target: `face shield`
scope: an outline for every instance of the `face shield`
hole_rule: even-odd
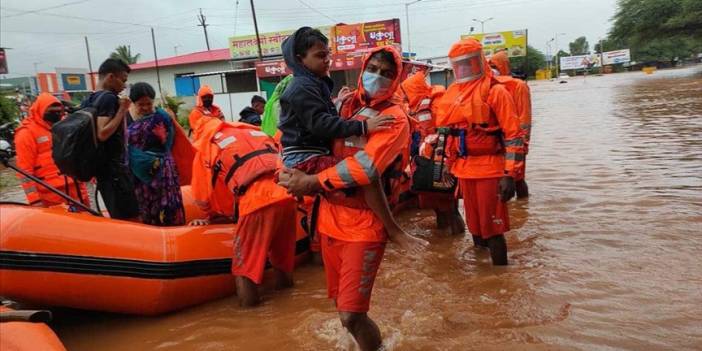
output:
[[[450,60],[454,74],[455,83],[463,83],[475,80],[481,78],[484,72],[483,61],[480,51],[452,58]]]

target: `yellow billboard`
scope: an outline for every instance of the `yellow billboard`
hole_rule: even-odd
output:
[[[485,33],[462,35],[460,39],[473,38],[481,42],[483,46],[483,50],[486,56],[490,56],[497,51],[506,50],[509,57],[513,57],[526,56],[527,50],[527,30],[514,30],[512,31],[508,31],[492,33]]]
[[[233,59],[250,58],[258,56],[258,48],[256,35],[246,35],[244,36],[230,37],[228,41],[231,57]],[[285,30],[275,32],[261,33],[260,37],[262,56],[278,55],[282,54],[281,47],[282,42],[294,32],[294,30]],[[317,28],[330,39],[333,26],[322,26]]]

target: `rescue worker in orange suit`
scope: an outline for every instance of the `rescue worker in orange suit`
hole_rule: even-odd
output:
[[[525,178],[526,157],[530,141],[532,117],[530,89],[528,85],[525,81],[512,77],[509,58],[506,51],[500,51],[492,56],[490,60],[491,67],[500,73],[496,78],[501,84],[505,86],[512,96],[515,104],[516,111],[520,121],[520,127],[524,135],[524,149],[525,159],[521,166],[517,171],[515,177],[515,185],[517,198],[524,198],[529,196],[528,187]]]
[[[189,116],[189,124],[191,133],[194,139],[198,138],[194,133],[197,129],[199,123],[203,116],[215,117],[221,120],[224,120],[224,116],[220,108],[213,103],[214,97],[214,91],[207,85],[203,85],[198,91],[196,99],[196,105],[191,112]]]
[[[328,296],[334,300],[343,326],[353,335],[361,350],[376,350],[381,346],[382,340],[378,327],[367,315],[374,282],[388,239],[412,253],[420,252],[427,245],[426,241],[404,234],[389,237],[383,223],[367,205],[350,207],[351,202],[363,204],[363,195],[357,191],[350,193],[339,190],[356,189],[378,180],[394,164],[404,148],[408,147],[409,125],[406,114],[393,96],[399,84],[402,61],[399,53],[393,47],[383,47],[373,51],[365,58],[357,91],[341,105],[340,115],[345,118],[360,118],[363,114],[392,116],[393,120],[389,127],[375,132],[362,139],[352,137],[334,142],[333,155],[346,157],[334,166],[326,169],[315,175],[307,175],[301,171],[284,169],[279,176],[279,183],[296,196],[325,192],[320,205],[318,226],[326,275]]]
[[[411,137],[410,152],[410,157],[414,158],[419,155],[419,149],[422,142],[428,136],[436,132],[435,116],[437,103],[445,92],[445,88],[441,86],[430,86],[426,80],[426,71],[422,70],[409,77],[402,82],[397,92],[399,98],[403,99],[406,111],[410,118]],[[437,221],[437,227],[441,229],[448,227],[452,234],[462,234],[465,230],[464,223],[458,211],[458,202],[454,195],[445,193],[424,191],[418,193],[419,207],[435,210]],[[411,164],[411,171],[416,170],[417,164]]]
[[[449,51],[449,59],[453,69],[455,79],[439,103],[437,125],[451,127],[453,146],[447,153],[452,155],[451,173],[459,179],[459,185],[463,194],[468,227],[476,246],[489,247],[493,265],[507,265],[507,248],[504,233],[510,229],[508,210],[506,204],[515,194],[514,178],[523,161],[524,144],[513,100],[507,89],[496,81],[486,59],[483,54],[481,43],[474,39],[464,39],[454,44]]]
[[[89,205],[88,195],[85,185],[61,174],[52,158],[52,141],[51,126],[62,119],[64,112],[63,104],[55,97],[48,93],[41,93],[30,108],[29,114],[17,129],[14,139],[16,148],[18,168],[22,169],[84,204]],[[47,207],[65,203],[64,199],[40,185],[19,174],[18,175],[30,205]]]
[[[279,162],[278,147],[275,141],[255,126],[236,122],[228,123],[207,115],[201,120],[197,131],[200,138],[194,142],[197,152],[193,165],[192,190],[196,203],[208,214],[208,218],[193,221],[190,225],[206,225],[212,222],[223,223],[238,223],[234,232],[234,256],[232,262],[232,273],[236,278],[236,288],[241,307],[249,307],[261,303],[258,288],[262,282],[266,259],[269,258],[275,272],[275,285],[277,290],[293,286],[292,275],[295,259],[296,227],[296,201],[280,186],[275,183],[274,174]]]

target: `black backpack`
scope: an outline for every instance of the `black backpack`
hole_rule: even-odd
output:
[[[97,104],[107,92],[103,93],[95,99],[92,104],[72,113],[52,126],[52,158],[62,174],[75,178],[80,181],[86,182],[95,177],[100,166],[101,145],[97,137]]]
[[[453,193],[457,185],[457,179],[448,172],[448,167],[446,163],[446,156],[444,150],[448,141],[451,136],[451,131],[447,128],[439,128],[437,131],[439,137],[434,147],[433,160],[422,156],[415,156],[413,160],[416,166],[416,168],[412,176],[411,190],[418,192],[428,192]]]

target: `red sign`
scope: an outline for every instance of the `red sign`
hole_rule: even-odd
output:
[[[256,73],[259,78],[271,77],[282,76],[286,76],[293,73],[287,68],[287,66],[283,60],[275,60],[277,61],[272,61],[256,62],[255,66],[256,68]]]
[[[0,48],[0,74],[6,74],[8,73],[8,69],[6,57],[6,53],[4,48]]]
[[[333,54],[331,58],[331,64],[330,71],[337,71],[355,69],[361,69],[363,62],[364,53],[342,53],[340,54]],[[258,62],[255,64],[256,68],[256,73],[259,78],[263,78],[281,76],[286,76],[293,73],[285,64],[284,60],[280,59],[281,60]]]
[[[388,45],[401,44],[399,19],[388,20],[346,25],[336,25],[333,30],[334,36],[333,40],[335,52],[339,53],[348,52],[368,51],[374,48]]]
[[[401,81],[403,81],[409,77],[421,71],[428,72],[430,67],[423,62],[413,61],[403,61],[403,69],[401,73]]]
[[[364,53],[338,53],[332,55],[332,60],[330,70],[333,71],[345,70],[354,69],[361,69],[363,62]]]

